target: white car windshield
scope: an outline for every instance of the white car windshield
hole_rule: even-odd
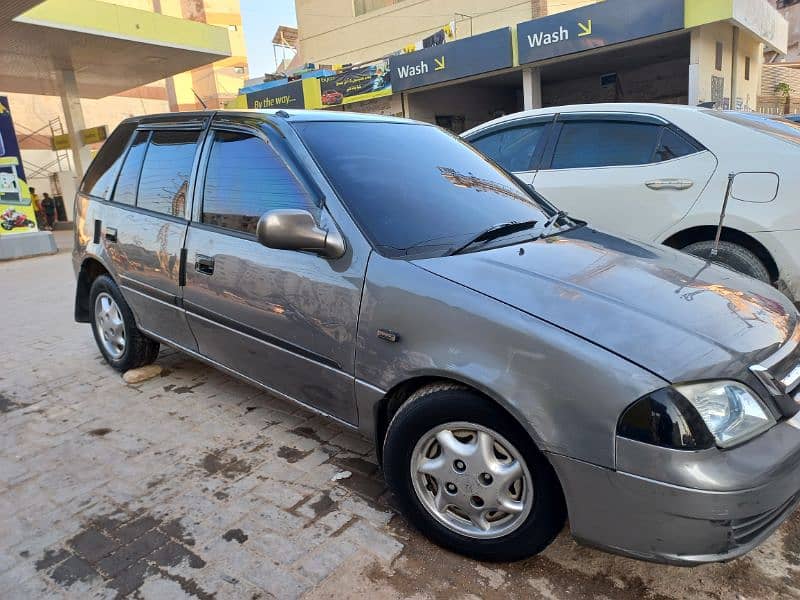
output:
[[[800,124],[778,117],[773,117],[757,113],[736,112],[726,111],[715,111],[709,110],[707,114],[747,127],[788,142],[800,145]]]

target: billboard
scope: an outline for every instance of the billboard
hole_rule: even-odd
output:
[[[305,78],[262,90],[246,93],[246,99],[247,107],[258,109],[287,109],[320,108],[320,102],[319,81],[315,78]]]
[[[25,175],[7,96],[0,96],[0,235],[8,235],[36,231],[37,229],[35,212],[31,204],[31,196],[25,180]]]
[[[350,69],[334,75],[319,77],[322,106],[333,106],[352,103],[392,95],[392,85],[388,61],[381,60],[374,63]]]

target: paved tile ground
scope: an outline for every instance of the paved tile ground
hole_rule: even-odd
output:
[[[130,387],[100,359],[88,326],[72,322],[73,279],[68,252],[59,255],[0,264],[0,314],[5,315],[0,380],[0,599],[9,600],[36,598],[246,598],[577,598],[800,598],[800,512],[751,555],[728,564],[685,569],[656,566],[616,557],[575,545],[565,531],[542,556],[511,565],[482,564],[450,554],[428,543],[393,512],[369,442],[346,429],[232,379],[172,350],[163,349],[158,361],[165,369],[161,377]],[[61,248],[69,246],[65,233],[57,232]],[[353,473],[348,479],[331,480],[343,470]]]

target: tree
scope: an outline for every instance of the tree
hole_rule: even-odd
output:
[[[784,114],[789,114],[791,111],[791,94],[793,90],[787,82],[781,82],[775,86],[775,93],[784,99]]]

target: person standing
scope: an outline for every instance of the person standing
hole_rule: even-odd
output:
[[[43,211],[40,199],[38,195],[33,187],[29,187],[30,194],[31,200],[31,204],[35,213],[36,218],[38,227],[42,230],[45,226],[45,215]]]
[[[42,208],[45,214],[46,222],[46,226],[48,230],[52,231],[54,226],[56,210],[55,200],[46,192],[45,192],[41,201]]]

